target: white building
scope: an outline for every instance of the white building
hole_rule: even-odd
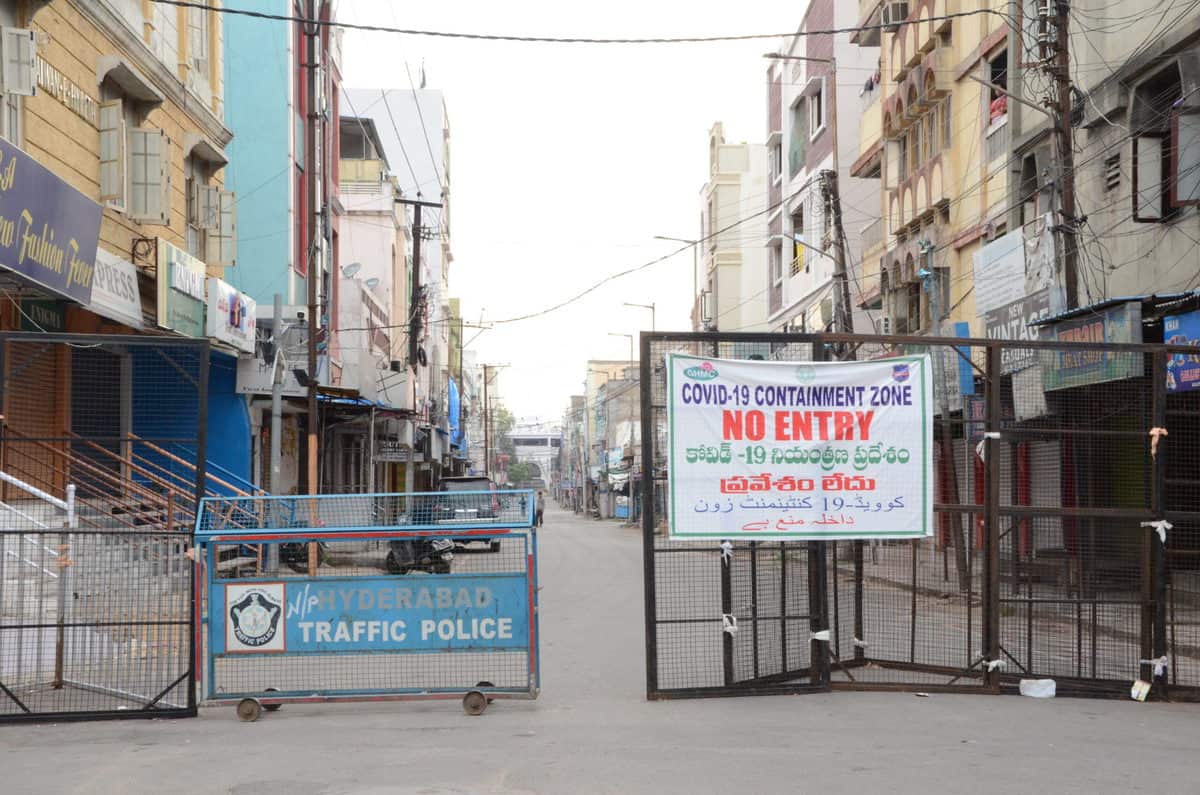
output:
[[[696,265],[697,296],[693,312],[693,327],[727,331],[762,331],[767,329],[767,296],[763,286],[767,250],[760,234],[754,234],[759,225],[744,222],[764,209],[767,180],[767,151],[764,145],[725,142],[723,123],[717,121],[709,131],[709,179],[701,191],[701,243]]]
[[[410,409],[414,405],[409,368],[404,367],[406,334],[393,319],[408,317],[409,220],[406,207],[395,202],[400,192],[385,155],[373,120],[342,116],[340,123],[340,144],[339,179],[343,212],[339,223],[340,269],[338,276],[338,350],[342,386],[356,388],[363,397],[399,409]]]
[[[536,419],[526,419],[516,423],[508,435],[513,444],[517,461],[535,466],[536,470],[531,477],[542,479],[548,487],[554,481],[556,472],[555,468],[562,441],[562,427],[560,422],[547,422]]]
[[[420,319],[420,333],[416,340],[419,364],[415,374],[413,409],[429,429],[428,461],[435,468],[429,471],[435,482],[450,460],[447,411],[450,356],[450,318],[448,276],[452,257],[450,239],[450,130],[444,97],[441,91],[421,89],[345,89],[343,112],[374,121],[386,160],[391,163],[402,198],[443,205],[421,208],[419,229],[414,220],[412,234],[421,236],[420,262],[412,263],[413,274],[419,286],[419,302],[409,308],[408,316]]]
[[[769,192],[768,233],[770,241],[768,270],[769,322],[771,330],[818,331],[832,328],[835,320],[834,231],[831,195],[820,175],[836,167],[846,242],[846,259],[852,307],[862,304],[860,265],[866,227],[877,218],[880,204],[879,180],[850,178],[852,162],[859,149],[860,92],[878,68],[879,49],[852,44],[847,34],[796,35],[781,42],[780,52],[789,58],[774,61],[769,69]],[[857,24],[858,4],[828,0],[810,0],[798,31],[852,28]],[[855,332],[874,332],[858,312],[852,316]]]

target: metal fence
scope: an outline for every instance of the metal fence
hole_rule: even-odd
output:
[[[95,335],[0,333],[0,633],[0,720],[179,716],[195,714],[193,565],[189,553],[199,491],[206,480],[204,427],[207,408],[208,347],[205,341]]]
[[[239,715],[247,721],[289,702],[308,701],[462,698],[469,714],[478,714],[492,698],[534,698],[537,694],[536,540],[533,529],[532,491],[471,492],[426,494],[382,494],[206,499],[197,529],[207,572],[208,631],[204,637],[205,699],[215,703],[237,703]]]
[[[649,698],[796,692],[845,688],[1015,692],[1021,679],[1053,678],[1062,694],[1117,695],[1139,679],[1154,682],[1153,695],[1181,700],[1200,696],[1200,393],[1168,391],[1167,362],[1189,349],[1152,344],[1109,345],[841,335],[693,334],[650,333],[642,336],[643,460],[651,462],[643,482],[647,673]],[[716,358],[791,361],[929,353],[935,364],[935,534],[929,539],[877,542],[667,541],[663,508],[650,497],[668,479],[665,354],[684,353]]]

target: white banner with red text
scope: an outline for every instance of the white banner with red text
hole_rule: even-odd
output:
[[[669,534],[672,539],[832,540],[927,537],[933,534],[933,411],[932,366],[929,356],[904,356],[861,362],[782,362],[725,360],[668,353]]]

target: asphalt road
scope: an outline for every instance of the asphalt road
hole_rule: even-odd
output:
[[[536,702],[496,702],[482,717],[466,717],[456,702],[370,704],[291,705],[254,723],[239,723],[230,707],[203,709],[199,719],[0,727],[0,791],[7,793],[339,793],[567,793],[1024,792],[1198,792],[1195,757],[1200,743],[1200,710],[1198,706],[1070,699],[1039,700],[1005,697],[850,693],[649,703],[645,701],[640,540],[635,530],[575,516],[550,505],[541,537],[543,696]]]

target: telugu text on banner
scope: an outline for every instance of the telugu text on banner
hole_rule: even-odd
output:
[[[932,446],[933,400],[931,361],[928,356],[906,356],[863,362],[793,362],[733,361],[670,353],[668,360],[670,535],[675,539],[721,538],[814,540],[827,539],[910,538],[932,536],[933,474]]]

